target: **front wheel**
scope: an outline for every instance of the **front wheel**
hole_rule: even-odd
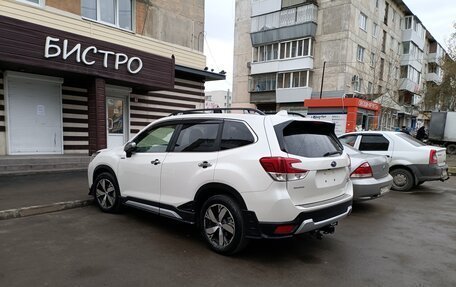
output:
[[[121,205],[119,188],[116,180],[114,176],[110,173],[104,172],[97,176],[94,182],[94,198],[97,205],[103,212],[115,213],[119,211]]]
[[[392,170],[390,173],[393,178],[393,180],[392,189],[398,191],[409,191],[414,185],[414,179],[413,174],[409,171],[405,169],[399,168]]]
[[[235,254],[243,249],[247,243],[247,239],[245,237],[245,228],[240,207],[234,199],[224,195],[216,195],[209,198],[203,205],[200,212],[199,221],[200,230],[203,237],[211,249],[218,253],[225,255]]]

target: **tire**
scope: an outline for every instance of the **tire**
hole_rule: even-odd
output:
[[[456,154],[456,144],[450,143],[452,144],[448,144],[446,147],[447,149],[447,153],[451,155],[452,155]]]
[[[223,195],[214,195],[204,202],[200,211],[199,222],[200,231],[202,236],[211,249],[216,252],[223,255],[232,255],[242,250],[246,245],[248,241],[245,237],[245,230],[246,228],[243,219],[241,210],[238,203],[230,197]]]
[[[119,188],[116,179],[111,173],[105,172],[97,176],[94,182],[94,189],[93,193],[94,199],[98,207],[104,212],[112,213],[116,213],[120,211],[121,204]]]
[[[414,177],[412,173],[406,169],[400,168],[399,168],[392,170],[390,173],[393,178],[393,180],[392,189],[398,191],[409,191],[414,185]]]

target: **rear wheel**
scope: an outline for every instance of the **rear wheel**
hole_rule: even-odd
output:
[[[452,155],[456,154],[456,144],[450,143],[452,144],[448,144],[446,148],[447,148],[447,153]]]
[[[413,174],[409,171],[405,169],[401,168],[398,168],[393,170],[389,173],[392,175],[393,179],[392,189],[398,191],[408,191],[413,187],[414,183],[414,179]]]
[[[239,252],[244,248],[248,241],[245,237],[245,227],[243,222],[242,213],[240,208],[236,201],[229,197],[224,195],[216,195],[209,198],[203,205],[200,212],[199,223],[201,234],[211,249],[218,253],[225,255],[230,255]]]
[[[115,213],[120,210],[120,194],[118,185],[116,180],[114,176],[109,173],[105,172],[97,176],[94,182],[94,198],[96,203],[100,209],[104,212]]]

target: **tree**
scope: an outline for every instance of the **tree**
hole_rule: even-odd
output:
[[[448,48],[447,53],[441,60],[441,68],[443,75],[442,81],[440,85],[434,84],[428,85],[426,99],[425,97],[425,102],[427,109],[432,110],[436,109],[446,111],[456,111],[456,22],[453,26],[455,30],[450,36],[450,38],[447,43]]]

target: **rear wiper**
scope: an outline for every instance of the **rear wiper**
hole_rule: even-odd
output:
[[[334,151],[332,152],[328,152],[323,155],[323,157],[325,157],[337,154],[341,155],[343,153],[340,151]]]

